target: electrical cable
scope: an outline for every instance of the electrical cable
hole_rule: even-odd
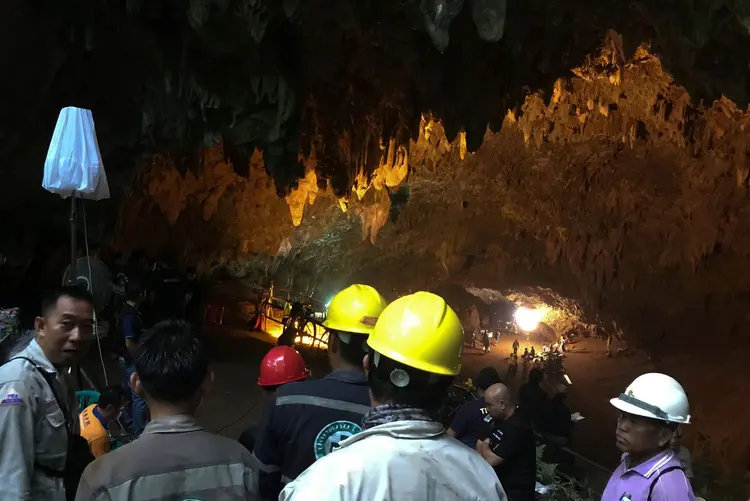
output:
[[[84,236],[84,242],[88,267],[88,273],[89,291],[92,296],[94,295],[93,286],[93,281],[88,239],[87,230],[87,224],[85,204],[84,200],[82,198],[81,203],[83,208]],[[94,308],[94,335],[96,339],[98,348],[98,352],[106,386],[109,386],[106,367],[103,359],[103,355],[99,333],[96,308]]]
[[[239,423],[243,419],[256,407],[258,403],[261,399],[261,397],[258,397],[248,410],[246,411],[238,418],[234,421],[224,426],[215,432],[215,434],[218,434],[224,430],[233,426]]]

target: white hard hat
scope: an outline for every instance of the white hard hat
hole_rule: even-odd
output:
[[[659,373],[647,373],[636,378],[619,397],[611,399],[610,403],[619,410],[631,414],[676,423],[686,424],[690,423],[690,415],[688,398],[683,388],[678,381],[667,375]]]

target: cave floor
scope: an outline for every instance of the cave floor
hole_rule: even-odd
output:
[[[248,322],[254,311],[255,295],[242,280],[231,280],[215,284],[211,292],[212,301],[220,303],[225,307],[224,328],[207,330],[203,333],[214,358],[215,384],[212,394],[207,396],[199,412],[199,417],[207,429],[235,438],[250,424],[259,421],[265,403],[261,391],[256,384],[260,360],[275,340],[269,335],[248,330]],[[620,394],[637,375],[655,370],[644,352],[632,351],[627,355],[606,357],[606,343],[597,337],[579,340],[564,363],[572,383],[567,402],[572,412],[579,412],[586,418],[575,426],[572,449],[598,464],[614,469],[619,461],[620,454],[614,443],[616,415],[608,400]],[[481,349],[467,347],[464,351],[460,380],[475,376],[482,367],[489,365],[496,367],[511,386],[517,389],[525,375],[520,365],[515,379],[507,374],[507,358],[511,351],[512,337],[501,337],[488,355],[483,355]],[[329,369],[325,353],[313,349],[303,353],[315,377],[322,377]],[[522,341],[521,351],[532,344]],[[619,346],[614,340],[611,348],[616,351]],[[535,344],[537,352],[542,348],[539,344]]]
[[[586,418],[576,425],[573,449],[596,462],[611,468],[616,466],[619,456],[613,438],[616,415],[608,403],[609,398],[619,394],[636,374],[649,370],[647,357],[636,354],[625,357],[606,358],[604,342],[597,339],[586,339],[576,344],[566,360],[566,368],[573,384],[569,390],[569,406],[573,412],[579,411]],[[235,438],[251,424],[259,420],[265,404],[261,391],[256,384],[260,359],[270,347],[271,336],[233,328],[208,330],[203,334],[213,355],[215,378],[213,390],[205,399],[198,413],[199,420],[208,430]],[[501,338],[488,355],[483,355],[481,350],[466,347],[460,380],[474,376],[483,366],[492,365],[499,369],[502,375],[507,376],[507,358],[511,350],[512,338]],[[303,351],[315,377],[320,377],[329,371],[324,352]],[[517,388],[524,375],[519,366],[519,373],[508,381]]]

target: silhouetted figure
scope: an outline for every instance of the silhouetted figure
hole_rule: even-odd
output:
[[[524,410],[526,414],[536,426],[541,426],[548,403],[548,396],[544,390],[539,386],[543,380],[543,373],[539,368],[534,368],[529,372],[528,381],[522,385],[519,391],[519,404]]]
[[[296,337],[299,329],[303,326],[305,317],[304,306],[300,301],[294,301],[291,308],[289,320],[284,327],[283,333],[278,339],[277,346],[294,346]]]
[[[565,402],[567,395],[566,390],[560,390],[548,403],[540,428],[546,440],[546,447],[544,453],[544,460],[550,463],[557,464],[560,471],[571,476],[575,474],[575,466],[574,457],[561,448],[570,446],[574,424],[571,418],[571,412]]]

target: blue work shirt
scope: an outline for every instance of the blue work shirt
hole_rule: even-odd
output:
[[[488,418],[488,413],[484,397],[480,397],[476,399],[462,404],[458,409],[449,427],[455,434],[455,438],[463,443],[472,449],[475,449],[477,440],[482,436],[486,436],[492,428],[491,419]]]
[[[136,344],[144,330],[144,325],[137,308],[129,303],[124,303],[118,313],[117,323],[119,338],[119,353],[125,361],[127,365],[132,365],[133,360],[131,355],[127,348],[126,340],[129,340]]]
[[[364,372],[336,370],[322,379],[290,383],[279,388],[275,398],[262,419],[255,445],[254,453],[261,464],[259,491],[262,499],[277,499],[283,483],[289,483],[317,460],[336,449],[341,441],[361,431],[362,418],[371,409],[367,377]]]
[[[93,414],[101,424],[102,426],[105,430],[109,430],[109,426],[108,422],[105,421],[102,416],[98,409],[98,407],[94,407],[93,412]]]

